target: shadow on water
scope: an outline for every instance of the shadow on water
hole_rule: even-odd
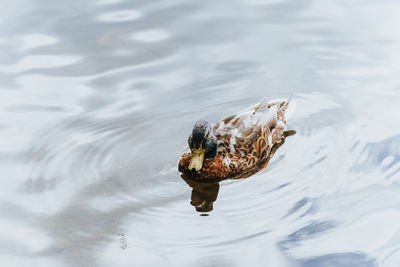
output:
[[[325,255],[309,259],[305,259],[300,261],[302,267],[331,267],[329,266],[352,267],[356,266],[359,267],[374,267],[378,266],[376,261],[367,257],[367,256],[361,253],[336,253],[334,254]]]
[[[208,182],[210,181],[193,180],[183,174],[181,176],[184,181],[192,188],[191,199],[190,204],[195,207],[196,211],[201,212],[209,212],[213,210],[213,204],[217,199],[220,187],[219,183],[225,179],[218,181]],[[272,146],[270,154],[267,160],[267,164],[279,148],[284,144],[287,137],[297,134],[295,130],[289,130],[284,132],[284,135],[281,140]],[[242,179],[249,178],[249,176],[244,177],[240,177],[235,179]],[[263,168],[261,168],[255,171],[258,172]],[[206,216],[209,214],[202,214],[202,216]]]

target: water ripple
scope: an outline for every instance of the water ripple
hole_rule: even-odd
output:
[[[36,69],[44,69],[48,68],[50,69],[76,64],[80,62],[80,58],[76,56],[58,55],[36,55],[32,56],[28,56],[23,58],[15,64],[7,65],[0,65],[0,72],[7,73],[18,73]]]
[[[135,20],[141,17],[142,15],[141,13],[136,10],[123,10],[119,11],[116,11],[103,14],[98,17],[98,18],[100,21],[111,22],[122,22],[126,21]]]
[[[149,30],[136,32],[135,33],[131,35],[130,39],[141,42],[149,43],[158,42],[165,40],[169,38],[169,36],[168,32],[162,30],[154,29],[153,30]]]

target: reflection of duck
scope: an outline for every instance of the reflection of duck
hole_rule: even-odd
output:
[[[212,127],[207,121],[200,121],[196,123],[188,140],[189,145],[182,155],[179,164],[179,170],[186,178],[204,181],[212,181],[228,179],[242,178],[250,176],[266,166],[270,157],[271,149],[275,144],[279,143],[284,132],[286,121],[294,108],[293,104],[284,99],[277,100],[269,102],[264,99],[259,103],[237,114],[226,118],[217,123]]]
[[[195,207],[197,212],[208,212],[213,210],[213,204],[217,199],[218,194],[220,186],[218,181],[205,181],[207,182],[201,181],[201,182],[190,179],[183,174],[182,177],[189,186],[192,187],[191,201],[190,204]],[[279,147],[284,144],[286,137],[295,134],[295,131],[284,131],[280,141],[273,145],[269,154],[267,161],[268,162],[269,160]]]
[[[207,212],[213,210],[213,204],[216,200],[218,195],[219,189],[219,182],[212,182],[202,183],[189,179],[188,180],[185,176],[181,176],[191,188],[192,187],[191,201],[190,204],[195,207],[197,211],[202,212]]]

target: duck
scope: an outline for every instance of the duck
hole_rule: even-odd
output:
[[[286,98],[269,101],[264,97],[260,102],[236,114],[227,117],[219,121],[212,125],[209,122],[202,120],[196,122],[188,138],[188,144],[181,155],[178,165],[178,169],[184,179],[209,182],[230,179],[246,178],[256,173],[267,166],[270,159],[274,152],[274,148],[279,147],[285,137],[292,134],[296,131],[286,131],[286,125],[287,121],[294,111],[295,107],[295,102],[289,101]]]

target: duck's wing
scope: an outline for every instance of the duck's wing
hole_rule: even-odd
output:
[[[224,148],[229,147],[229,153],[234,153],[244,148],[248,149],[241,154],[250,152],[252,146],[254,145],[259,158],[269,154],[270,148],[282,137],[286,122],[294,110],[294,103],[284,99],[279,99],[271,101],[268,101],[264,98],[263,100],[255,105],[236,114],[228,117],[215,124],[213,128],[215,134]]]

